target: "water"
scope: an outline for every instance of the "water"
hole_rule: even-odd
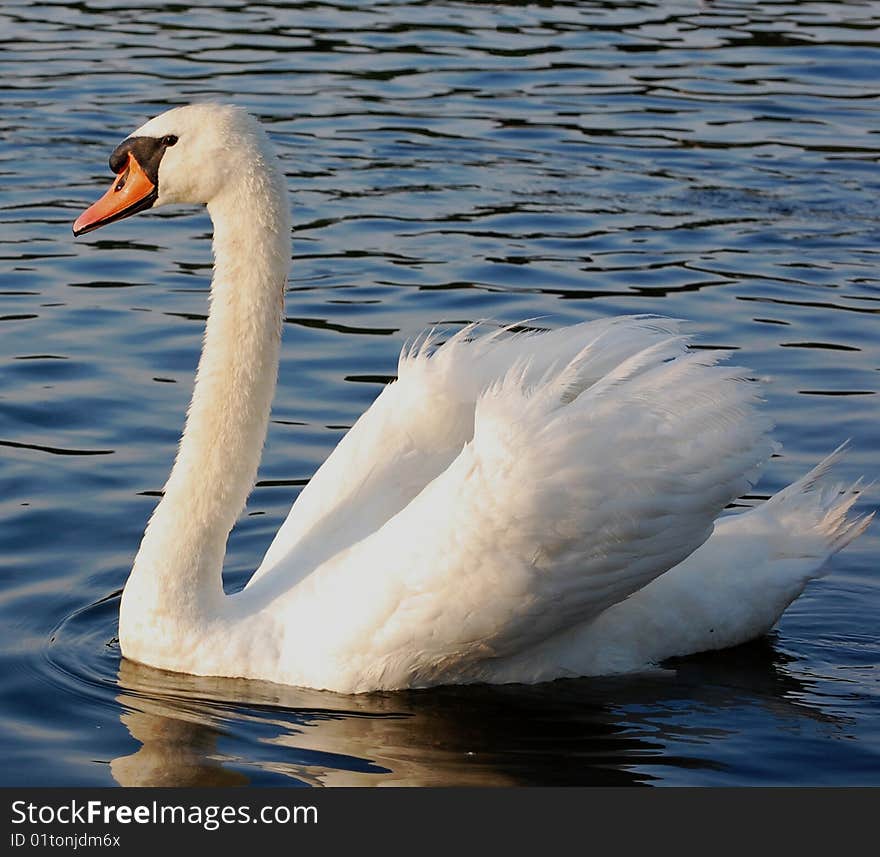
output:
[[[831,576],[810,586],[769,638],[735,651],[685,660],[645,676],[560,682],[538,687],[467,688],[349,697],[247,682],[172,676],[121,661],[115,637],[119,595],[145,522],[170,467],[200,345],[210,267],[210,225],[204,213],[181,209],[142,215],[74,242],[69,223],[108,183],[107,155],[123,136],[168,105],[206,98],[233,100],[261,116],[281,152],[294,208],[295,240],[279,391],[257,488],[229,544],[227,586],[243,586],[304,482],[395,370],[400,344],[425,327],[489,318],[554,326],[617,313],[656,312],[690,319],[702,345],[729,349],[766,382],[766,401],[784,448],[747,504],[776,491],[848,436],[854,443],[841,476],[877,475],[880,276],[878,200],[880,2],[588,2],[533,5],[441,2],[208,4],[8,2],[0,9],[0,188],[0,567],[2,784],[814,784],[880,784],[880,582],[876,573],[880,526],[836,558]]]

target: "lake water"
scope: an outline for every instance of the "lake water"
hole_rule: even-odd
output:
[[[105,188],[111,148],[148,117],[174,104],[209,98],[235,101],[262,117],[283,158],[296,224],[279,390],[258,484],[228,547],[227,586],[240,588],[257,564],[302,485],[393,373],[401,344],[429,324],[455,327],[480,317],[553,326],[619,313],[655,312],[689,319],[701,345],[728,349],[765,382],[766,403],[784,447],[747,503],[756,503],[799,475],[846,437],[853,440],[841,477],[880,476],[880,207],[880,2],[671,1],[520,4],[447,2],[202,4],[6,1],[0,10],[0,259],[0,750],[3,785],[222,784],[880,785],[880,525],[834,559],[832,575],[811,585],[768,638],[737,650],[684,660],[647,675],[526,687],[462,688],[350,697],[249,682],[173,676],[121,661],[115,634],[120,589],[172,461],[198,355],[210,274],[210,224],[204,212],[181,209],[136,217],[75,241],[69,223]],[[876,488],[858,503],[866,511],[880,494]]]

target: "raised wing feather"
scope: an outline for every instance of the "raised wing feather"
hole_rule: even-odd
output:
[[[563,367],[553,362],[540,373],[534,362],[520,361],[479,396],[475,406],[473,435],[444,470],[375,531],[339,550],[288,594],[279,586],[278,597],[309,604],[313,616],[331,615],[339,625],[329,650],[310,655],[341,680],[340,691],[479,679],[487,658],[512,656],[575,622],[583,622],[623,599],[689,555],[709,536],[714,519],[727,502],[747,490],[771,450],[767,423],[753,411],[754,388],[734,369],[715,367],[713,355],[688,352],[682,339],[665,336],[619,362],[598,380],[591,378],[603,349],[601,337],[573,355]],[[315,639],[306,616],[291,615],[291,646]]]
[[[526,366],[524,382],[535,383],[543,376],[571,369],[573,359],[581,353],[577,382],[585,386],[606,374],[623,360],[676,332],[676,321],[645,315],[602,319],[547,332],[511,334],[504,330],[480,335],[478,324],[465,328],[438,349],[433,333],[403,350],[399,363],[399,379],[385,388],[374,403],[353,426],[303,490],[272,543],[251,584],[270,573],[283,576],[288,585],[308,574],[324,560],[373,532],[408,504],[429,482],[445,470],[473,436],[475,405],[480,395],[515,365]]]

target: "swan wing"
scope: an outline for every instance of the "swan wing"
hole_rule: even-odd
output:
[[[550,331],[511,333],[509,329],[483,331],[483,325],[469,325],[441,345],[435,332],[427,333],[405,348],[400,356],[397,380],[385,387],[370,408],[360,417],[299,495],[249,585],[270,573],[281,576],[289,587],[337,552],[369,535],[404,508],[426,485],[446,469],[473,437],[476,400],[514,365],[524,367],[523,382],[531,384],[562,371],[580,354],[578,383],[587,387],[628,357],[678,332],[678,322],[648,314],[595,320]]]
[[[473,434],[447,467],[376,531],[335,554],[291,591],[263,592],[296,631],[297,646],[309,645],[313,674],[298,676],[298,681],[348,691],[480,680],[494,659],[511,657],[573,624],[586,621],[640,589],[695,550],[710,536],[714,520],[725,504],[749,488],[770,452],[769,423],[754,412],[755,385],[744,380],[740,371],[715,365],[717,354],[688,351],[682,338],[665,336],[594,380],[589,344],[563,367],[536,377],[527,362],[515,365],[476,399]]]

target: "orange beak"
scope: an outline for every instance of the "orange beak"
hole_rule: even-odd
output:
[[[107,192],[77,218],[72,227],[75,237],[87,233],[107,224],[124,218],[150,207],[156,200],[158,193],[156,186],[145,173],[133,154],[129,152],[126,166],[117,175]]]

